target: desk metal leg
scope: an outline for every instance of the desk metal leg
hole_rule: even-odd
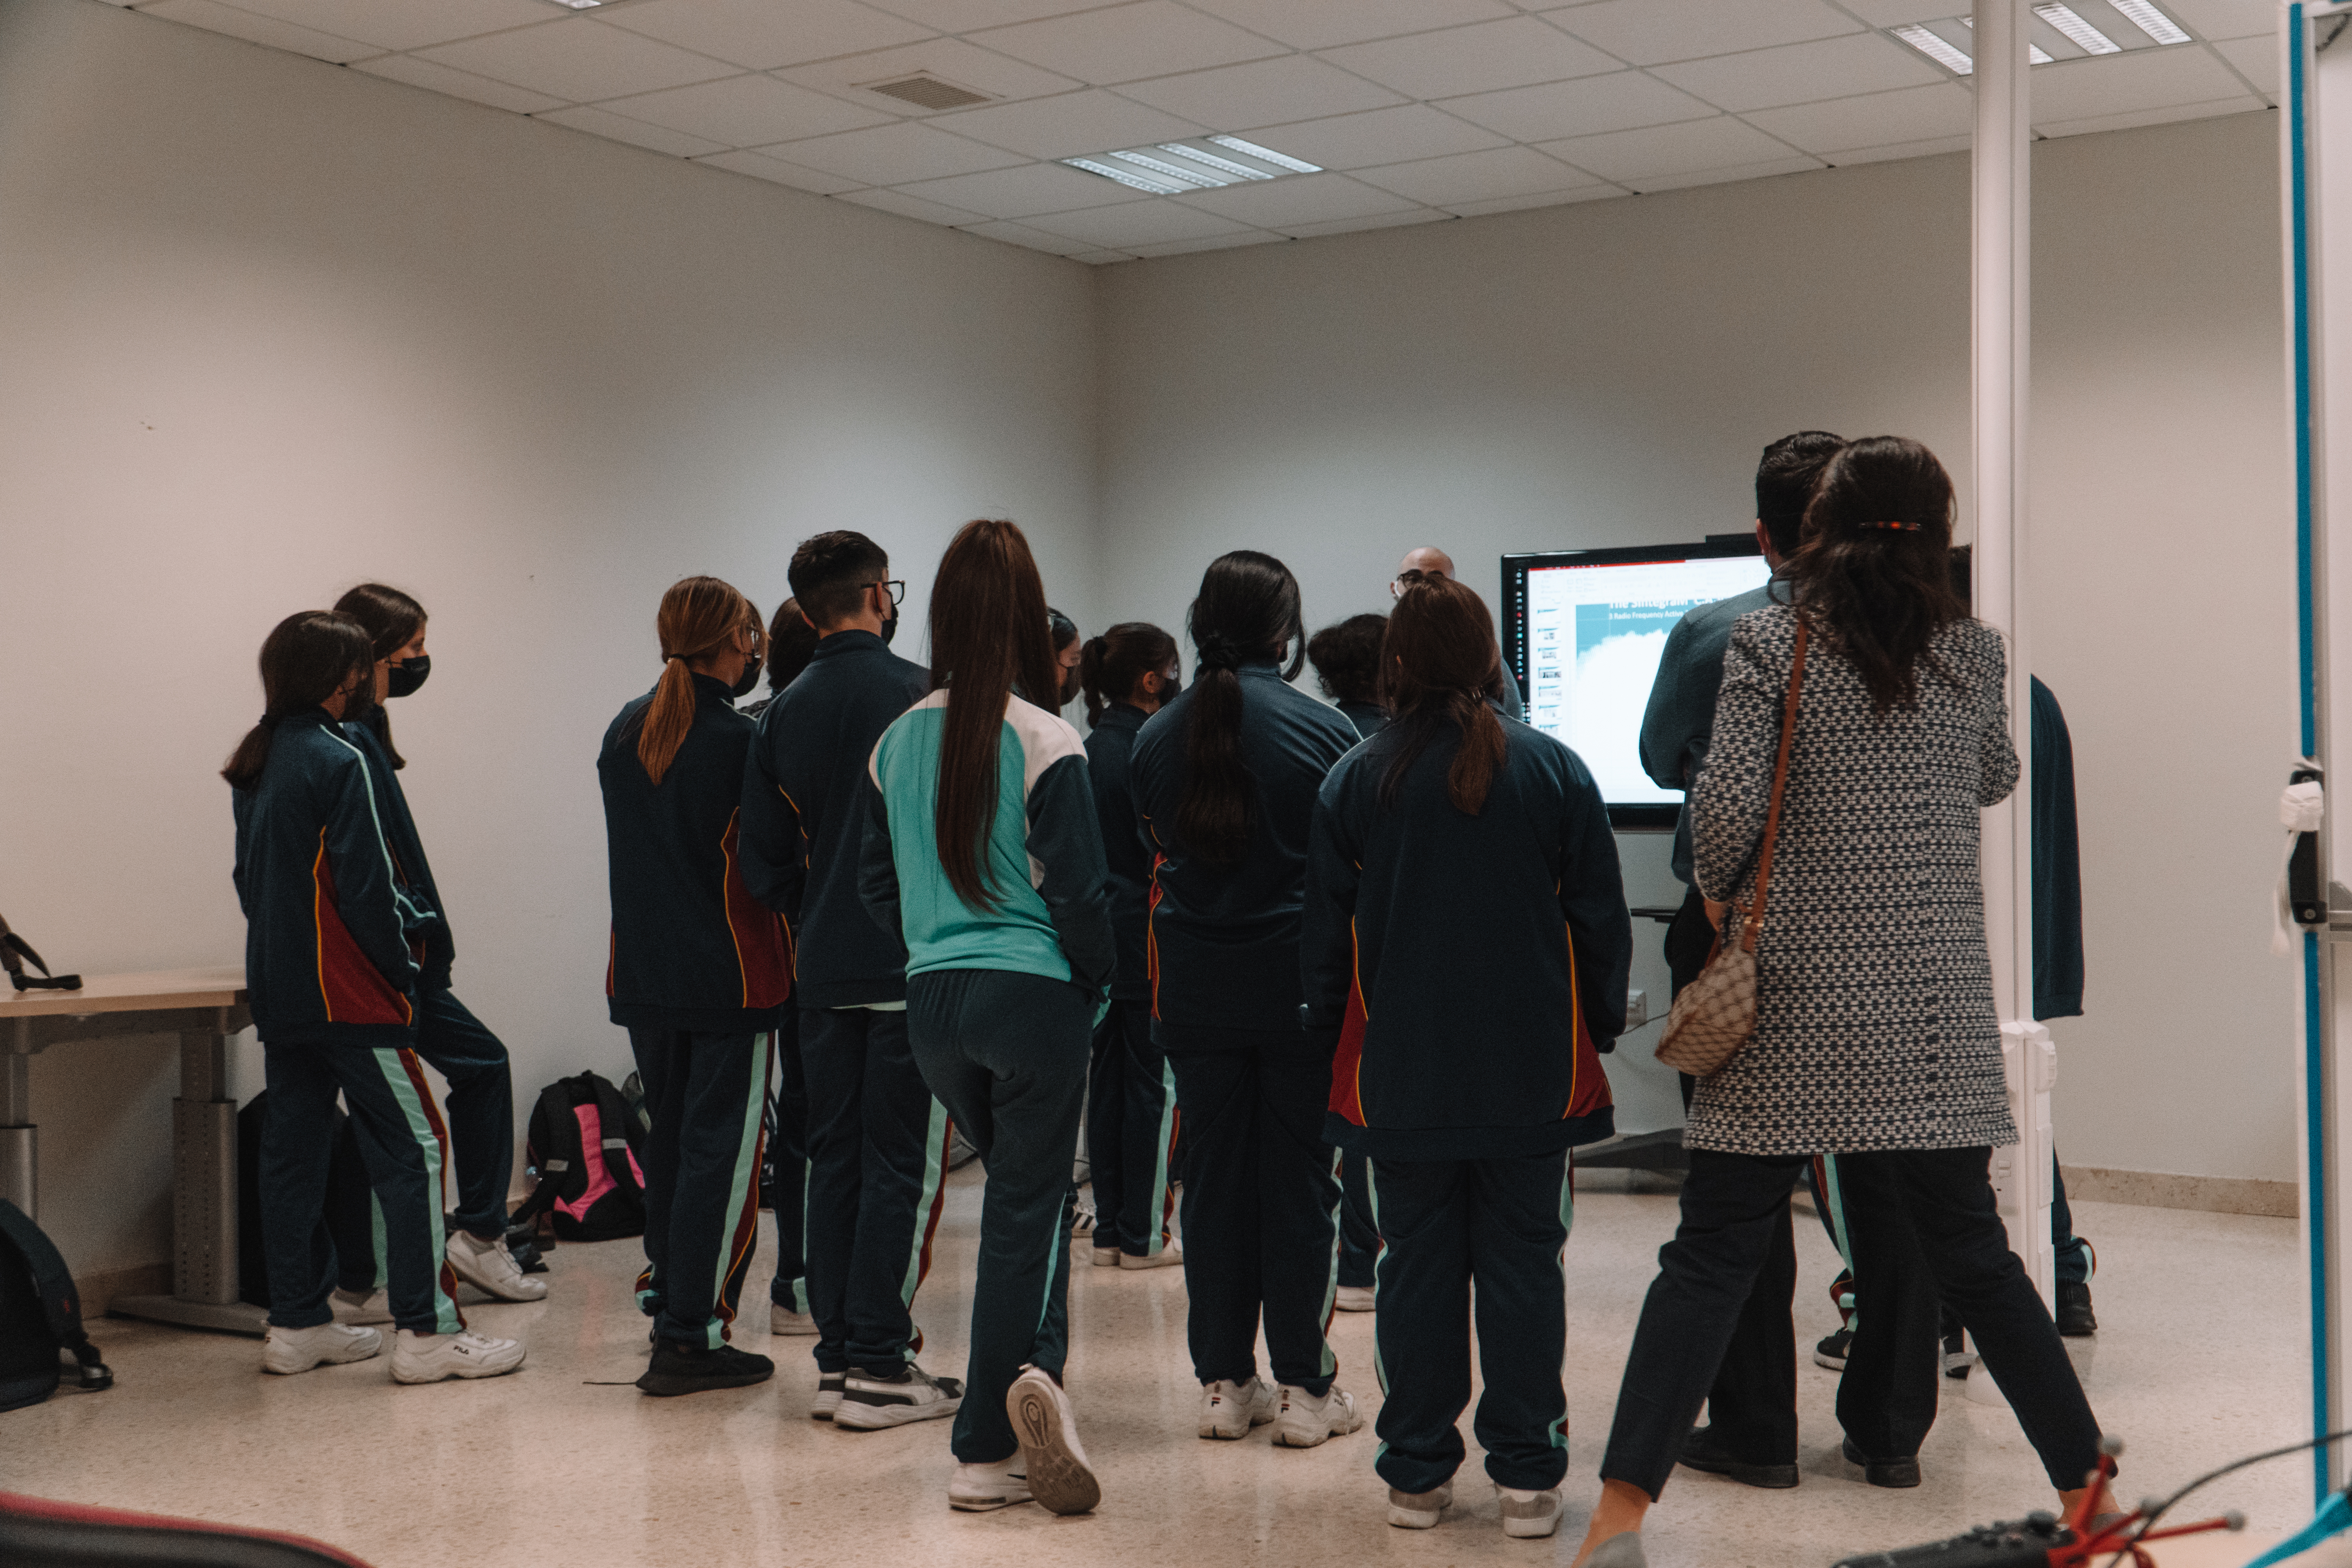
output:
[[[11,1053],[0,1057],[0,1195],[30,1216],[37,1217],[37,1130],[31,1119],[28,1080],[29,1056]]]
[[[118,1298],[110,1309],[116,1314],[260,1336],[266,1330],[266,1311],[240,1300],[236,1107],[226,1089],[229,1036],[211,1029],[182,1033],[182,1091],[173,1104],[174,1255],[173,1296]]]

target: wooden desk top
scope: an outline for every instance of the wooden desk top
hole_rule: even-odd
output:
[[[16,992],[0,977],[0,1018],[62,1016],[83,1016],[107,1013],[162,1011],[181,1008],[218,1008],[242,1005],[248,999],[242,965],[87,976],[79,991],[37,990]]]

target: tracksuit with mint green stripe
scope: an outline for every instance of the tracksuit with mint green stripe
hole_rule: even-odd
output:
[[[886,729],[929,690],[928,671],[890,653],[878,635],[856,629],[824,636],[804,670],[765,707],[755,729],[740,788],[742,866],[748,887],[794,926],[799,1061],[806,1104],[805,1300],[819,1331],[814,1354],[821,1372],[896,1376],[918,1342],[911,1314],[915,1296],[928,1272],[943,1202],[950,1120],[918,1068],[908,1040],[906,951],[898,932],[878,925],[857,894],[871,752]]]
[[[247,973],[254,1021],[264,1046],[268,1094],[259,1177],[272,1325],[297,1330],[331,1322],[330,1295],[336,1283],[332,1251],[316,1247],[332,1150],[335,1096],[343,1095],[384,1220],[389,1307],[397,1327],[430,1336],[464,1328],[444,1251],[443,1192],[446,1141],[414,1052],[418,972],[411,947],[434,915],[397,878],[364,756],[324,710],[313,708],[275,722],[268,758],[254,789],[232,791],[236,833],[234,880],[247,921]]]
[[[638,1280],[638,1300],[660,1337],[695,1348],[714,1349],[727,1340],[757,1242],[759,1159],[772,1037],[791,995],[791,935],[782,918],[752,897],[740,870],[739,804],[753,723],[734,710],[727,686],[708,676],[693,676],[697,707],[688,733],[657,786],[636,753],[648,694],[625,705],[606,733],[598,763],[607,832],[612,931],[606,990],[612,1021],[628,1029],[651,1122],[645,1163],[646,1267]]]
[[[1474,1426],[1496,1484],[1537,1491],[1559,1485],[1567,1465],[1563,1252],[1572,1215],[1571,1148],[1612,1136],[1614,1112],[1599,1055],[1622,1028],[1632,933],[1605,805],[1577,756],[1544,733],[1505,719],[1506,755],[1475,816],[1454,806],[1447,784],[1460,731],[1443,727],[1382,805],[1383,784],[1406,737],[1393,725],[1342,759],[1321,788],[1314,816],[1301,962],[1308,1028],[1337,1034],[1326,1124],[1331,1141],[1369,1156],[1373,1214],[1381,1240],[1375,1338],[1384,1394],[1376,1470],[1396,1490],[1424,1494],[1448,1482],[1466,1453],[1456,1423],[1470,1396],[1473,1304],[1484,1387]]]
[[[1060,1380],[1067,1351],[1068,1216],[1091,1030],[1112,978],[1115,958],[1105,858],[1082,743],[1066,721],[1016,697],[1008,698],[998,742],[998,799],[980,860],[994,908],[971,907],[950,883],[939,858],[935,807],[948,691],[933,692],[887,728],[872,753],[859,890],[877,924],[901,933],[907,952],[908,1040],[925,1079],[988,1167],[966,1376],[950,1446],[959,1461],[993,1464],[1019,1451],[1004,1399],[1024,1363]]]

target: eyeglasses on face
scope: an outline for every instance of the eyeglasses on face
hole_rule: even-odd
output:
[[[903,580],[890,580],[883,582],[870,583],[863,586],[884,586],[888,592],[890,599],[894,606],[903,604],[907,585]]]

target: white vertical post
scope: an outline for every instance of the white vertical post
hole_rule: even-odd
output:
[[[2031,771],[2028,622],[2023,600],[2030,341],[2031,186],[2027,0],[1974,0],[1975,99],[1972,247],[1973,470],[1976,499],[1975,610],[2007,643],[2011,730],[2024,770],[2011,798],[1984,815],[1983,862],[1988,932],[2011,1108],[2021,1133],[2019,1145],[1994,1152],[1994,1179],[2011,1246],[2046,1301],[2055,1301],[2054,1259],[2050,1233],[2053,1158],[2049,1105],[2055,1059],[2047,1031],[2032,1021],[2032,847],[2028,810]],[[1971,1378],[1971,1394],[1991,1394],[1990,1378]]]

